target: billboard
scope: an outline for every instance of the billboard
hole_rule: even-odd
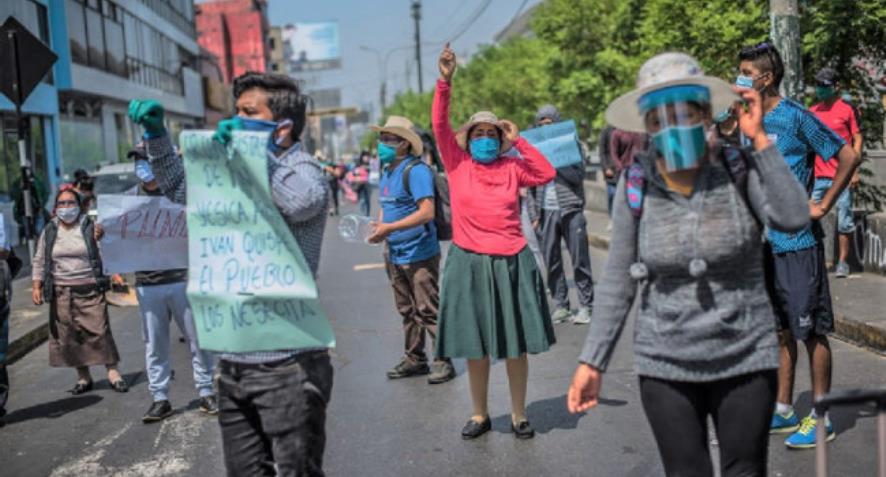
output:
[[[335,69],[340,67],[340,50],[338,22],[317,22],[315,23],[304,23],[288,24],[282,28],[282,37],[284,45],[284,54],[290,66],[291,72],[318,71],[318,70]]]

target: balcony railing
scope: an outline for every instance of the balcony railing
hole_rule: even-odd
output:
[[[183,80],[180,75],[176,75],[157,67],[145,63],[132,57],[128,57],[126,63],[129,80],[170,93],[175,94],[180,96],[184,94]]]

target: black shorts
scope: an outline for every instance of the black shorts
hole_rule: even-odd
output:
[[[766,273],[767,285],[777,320],[778,331],[789,330],[794,339],[806,340],[814,336],[824,336],[834,331],[834,318],[823,247],[820,243],[811,248],[793,252],[774,253],[767,247],[765,263],[767,267]]]

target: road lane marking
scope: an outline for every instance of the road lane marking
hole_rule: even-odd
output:
[[[366,264],[359,264],[354,266],[353,269],[355,271],[360,271],[376,269],[385,269],[385,263],[368,263]]]

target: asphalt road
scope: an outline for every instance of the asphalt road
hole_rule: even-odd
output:
[[[502,363],[494,364],[491,375],[490,406],[494,431],[473,442],[462,441],[459,433],[471,410],[465,364],[457,361],[458,378],[445,384],[430,387],[422,377],[388,382],[384,372],[399,360],[402,347],[400,324],[381,262],[381,248],[341,242],[330,220],[321,267],[320,287],[324,305],[336,331],[338,346],[334,356],[335,380],[327,427],[326,471],[331,476],[507,475],[512,476],[560,475],[629,476],[663,475],[655,445],[639,401],[631,354],[631,325],[627,327],[604,380],[601,406],[582,416],[569,415],[565,408],[565,394],[587,328],[568,324],[556,325],[558,343],[547,353],[530,358],[529,417],[538,433],[534,440],[518,441],[509,432],[509,401],[506,374]],[[6,427],[0,429],[0,476],[215,476],[224,474],[219,433],[215,419],[197,412],[186,345],[173,345],[173,366],[177,373],[170,398],[179,412],[161,423],[146,425],[139,420],[149,405],[140,322],[136,308],[113,308],[111,325],[122,355],[121,368],[133,389],[126,395],[110,391],[102,369],[93,368],[97,390],[75,398],[65,392],[76,382],[73,370],[48,368],[45,344],[11,367],[12,393]],[[834,410],[832,417],[840,437],[831,444],[832,475],[874,475],[876,467],[876,420],[871,407]],[[886,361],[881,357],[835,340],[835,388],[886,386]],[[809,476],[814,472],[814,452],[786,450],[777,436],[770,441],[770,476]],[[810,401],[807,366],[803,362],[798,369],[799,409],[807,413]],[[606,254],[593,249],[594,272],[598,278]]]

